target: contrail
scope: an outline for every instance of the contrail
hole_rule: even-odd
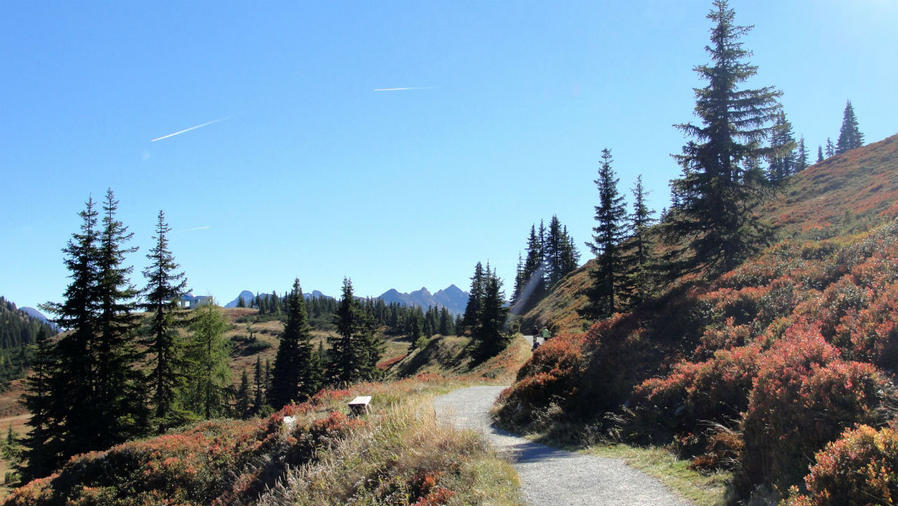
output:
[[[227,120],[230,117],[225,117],[203,123],[172,133],[159,137],[150,140],[151,143],[155,142],[179,135],[190,131],[214,124],[220,122]]]
[[[424,87],[406,87],[384,88],[379,88],[372,90],[375,92],[382,92],[399,91],[418,90],[431,89],[431,86],[426,86]]]
[[[204,225],[200,226],[179,230],[176,232],[190,232],[203,230],[207,230],[213,228],[209,225]]]

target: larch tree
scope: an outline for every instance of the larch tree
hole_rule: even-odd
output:
[[[175,317],[178,306],[178,298],[185,291],[187,282],[184,273],[178,271],[178,266],[170,250],[167,235],[171,230],[165,220],[165,213],[160,210],[157,217],[155,244],[146,256],[150,263],[143,272],[148,284],[144,290],[145,298],[144,309],[151,315],[148,335],[144,340],[149,359],[148,384],[154,420],[158,433],[162,433],[169,428],[183,423],[187,418],[187,414],[176,405],[178,391],[183,383],[185,364],[183,358],[183,343],[177,328],[179,324]]]
[[[778,99],[782,93],[770,86],[757,89],[740,89],[739,85],[756,75],[758,69],[745,60],[751,53],[743,47],[739,39],[752,28],[734,25],[734,12],[725,0],[715,0],[707,18],[712,21],[711,42],[706,48],[711,60],[710,64],[696,66],[695,70],[708,85],[695,89],[696,99],[695,113],[701,124],[684,123],[676,126],[691,139],[675,157],[683,169],[681,177],[673,181],[672,188],[679,204],[671,213],[666,223],[666,235],[671,245],[677,245],[686,237],[692,252],[691,267],[705,266],[712,272],[726,270],[736,265],[764,242],[764,227],[753,211],[763,193],[764,176],[757,167],[757,161],[773,154],[771,149],[762,146],[762,142],[768,139],[772,130],[770,123],[776,119],[780,111]]]
[[[184,407],[206,419],[226,414],[228,406],[228,395],[231,384],[229,363],[231,347],[224,335],[228,325],[220,310],[214,303],[210,302],[197,309],[190,323],[191,336],[186,348],[185,358],[188,364],[186,383],[182,391]]]
[[[841,154],[853,149],[863,146],[864,142],[864,135],[860,132],[857,119],[850,101],[847,101],[843,114],[843,120],[839,135],[835,149],[835,154]]]

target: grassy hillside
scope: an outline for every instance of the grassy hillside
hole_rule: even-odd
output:
[[[736,269],[710,280],[679,280],[643,308],[596,323],[583,333],[576,309],[584,302],[579,292],[588,281],[586,267],[572,274],[525,318],[555,323],[560,334],[538,350],[520,372],[514,386],[506,392],[499,414],[505,424],[580,440],[619,439],[638,444],[667,445],[701,470],[727,469],[735,473],[733,488],[742,498],[753,494],[770,499],[785,496],[792,485],[796,502],[802,492],[821,497],[847,485],[837,480],[803,479],[816,456],[821,463],[842,446],[826,447],[855,424],[879,425],[893,423],[889,407],[895,403],[895,373],[898,369],[898,148],[897,135],[828,160],[797,175],[762,207],[762,216],[776,227],[771,245]],[[886,486],[879,474],[853,490],[863,494],[880,485],[898,495],[894,479]],[[898,469],[889,464],[881,469],[889,476],[898,476]],[[898,462],[897,451],[883,458]],[[861,468],[871,462],[849,461]]]
[[[474,353],[471,338],[462,336],[434,336],[422,347],[413,351],[392,364],[387,371],[390,377],[408,377],[423,373],[434,374],[443,374],[475,380],[487,380],[497,383],[509,383],[514,380],[517,371],[531,356],[530,346],[524,338],[519,336],[512,340],[508,347],[497,356],[483,363],[478,363],[473,360]]]
[[[268,418],[245,421],[225,420],[208,421],[158,437],[125,443],[104,451],[74,457],[58,472],[45,479],[36,480],[12,492],[4,504],[124,504],[344,504],[348,502],[390,504],[518,504],[517,477],[507,462],[498,458],[477,436],[437,424],[428,399],[454,385],[450,378],[423,376],[390,383],[358,384],[347,390],[323,391],[309,402],[288,406]],[[372,414],[363,418],[347,418],[345,403],[355,395],[373,395]]]

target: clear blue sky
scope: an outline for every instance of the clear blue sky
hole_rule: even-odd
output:
[[[392,287],[406,292],[424,285],[434,290],[454,283],[466,290],[475,261],[491,261],[510,290],[516,261],[532,222],[557,214],[581,245],[589,237],[596,194],[593,182],[601,148],[610,147],[624,189],[642,172],[656,210],[668,205],[667,181],[679,172],[669,155],[679,151],[684,138],[670,125],[691,120],[697,79],[691,67],[705,62],[710,1],[558,2],[412,1],[404,2],[97,2],[18,2],[5,4],[0,21],[3,73],[0,100],[0,164],[4,218],[0,233],[0,293],[22,306],[60,299],[67,281],[60,250],[79,225],[78,212],[90,194],[99,199],[110,186],[121,202],[120,217],[135,235],[134,283],[139,285],[157,211],[164,208],[172,227],[171,247],[197,294],[212,294],[225,303],[243,289],[283,292],[297,275],[305,288],[337,295],[343,276],[352,277],[358,295],[377,295]],[[804,134],[811,149],[838,134],[845,99],[851,99],[868,142],[898,133],[898,29],[898,2],[891,0],[732,1],[739,23],[757,25],[745,42],[760,70],[756,85],[776,84],[797,134]],[[224,120],[156,142],[150,141],[192,126]]]

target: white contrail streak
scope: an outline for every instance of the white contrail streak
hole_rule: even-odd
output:
[[[379,88],[372,90],[375,92],[382,92],[399,91],[418,90],[431,89],[431,86],[426,86],[424,87],[406,87],[384,88]]]
[[[208,230],[212,228],[210,225],[204,225],[200,226],[178,230],[178,232],[190,232],[204,230]]]
[[[199,124],[188,128],[155,138],[150,140],[151,143],[155,142],[179,135],[194,130],[217,123],[227,120],[230,117],[225,117]]]

